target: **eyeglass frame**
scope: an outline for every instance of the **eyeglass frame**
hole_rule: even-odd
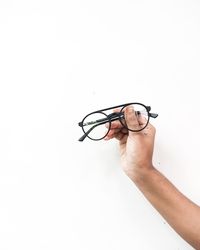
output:
[[[119,120],[123,127],[132,132],[139,132],[146,128],[149,122],[150,118],[150,117],[155,118],[159,115],[155,113],[150,113],[151,109],[151,106],[147,106],[141,103],[137,102],[132,102],[134,103],[128,103],[115,106],[107,108],[94,111],[88,114],[83,118],[81,122],[78,123],[78,127],[79,126],[82,128],[84,135],[79,138],[79,141],[84,141],[86,137],[94,141],[98,141],[101,140],[106,137],[109,132],[111,128],[111,123],[116,120]],[[125,121],[125,117],[123,116],[123,112],[121,112],[121,111],[129,105],[140,105],[144,107],[147,112],[148,116],[148,117],[146,125],[142,128],[138,130],[133,130],[129,128],[124,124],[123,124],[121,120],[123,117]],[[95,125],[92,127],[86,132],[85,132],[83,127],[91,124],[85,124],[84,126],[84,120],[89,116],[96,113],[101,113],[106,116],[108,120],[102,122],[102,123]],[[93,138],[87,135],[95,128],[95,127],[106,123],[109,123],[108,131],[107,132],[102,138],[96,139]],[[120,108],[121,107],[122,107],[120,111],[120,112],[114,112],[110,114],[106,115],[103,111],[106,111],[112,109]],[[138,114],[140,114],[140,110],[135,112],[139,112]],[[105,118],[104,119],[100,119],[100,120],[104,120]],[[98,121],[93,121],[96,122]],[[120,116],[121,114],[121,118]]]

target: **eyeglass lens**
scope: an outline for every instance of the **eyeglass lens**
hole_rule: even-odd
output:
[[[87,136],[91,139],[95,140],[99,140],[104,138],[108,132],[109,128],[108,126],[108,129],[105,125],[106,122],[109,122],[109,119],[107,115],[101,112],[98,112],[91,114],[86,117],[83,122],[83,127],[84,133],[88,134]]]
[[[145,106],[138,104],[133,104],[125,106],[120,111],[124,113],[124,118],[126,119],[121,119],[121,123],[131,131],[135,131],[136,132],[141,130],[145,128],[148,122],[149,118],[148,112]],[[128,123],[127,123],[126,120],[132,121]]]

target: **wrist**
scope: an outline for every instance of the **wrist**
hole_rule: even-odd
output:
[[[136,184],[139,184],[145,182],[149,179],[151,178],[152,174],[156,171],[155,167],[151,164],[149,165],[148,165],[141,167],[135,167],[134,170],[128,173],[126,173],[129,178]]]

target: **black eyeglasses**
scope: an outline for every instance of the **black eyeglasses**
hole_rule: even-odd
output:
[[[108,108],[95,111],[85,116],[82,121],[77,124],[82,128],[84,134],[79,139],[79,141],[83,141],[87,137],[92,140],[96,141],[101,140],[106,137],[109,132],[111,127],[111,123],[114,121],[119,120],[123,127],[124,127],[128,130],[134,132],[138,132],[142,130],[148,125],[150,117],[155,118],[159,115],[155,113],[150,113],[151,109],[151,107],[140,103],[126,103],[128,104],[124,104]],[[128,108],[134,111],[137,119],[139,121],[137,124],[133,124],[128,126],[125,119],[125,115],[124,111]],[[109,113],[114,109],[119,109],[119,112],[115,112]],[[104,126],[107,122],[108,126]],[[142,120],[144,122],[139,122]]]

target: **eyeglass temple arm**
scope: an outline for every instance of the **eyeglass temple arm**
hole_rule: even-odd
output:
[[[158,114],[154,113],[149,113],[150,117],[155,118],[159,117],[158,116]]]
[[[81,136],[81,137],[77,140],[81,142],[84,141],[88,134],[93,130],[95,126],[94,126],[89,129],[91,130],[89,130]]]
[[[150,117],[155,118],[159,115],[155,113],[150,113],[151,109],[151,107],[150,106],[146,106],[147,109],[149,113]]]

